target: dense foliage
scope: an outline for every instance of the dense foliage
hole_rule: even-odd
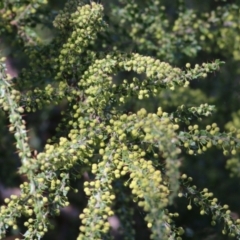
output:
[[[62,7],[46,0],[23,1],[19,0],[5,0],[0,3],[0,33],[2,56],[0,64],[0,100],[1,110],[0,129],[1,133],[0,178],[3,200],[0,210],[0,239],[14,235],[16,239],[55,239],[59,230],[58,216],[73,206],[80,219],[79,228],[68,224],[69,232],[64,238],[83,240],[118,239],[226,239],[230,236],[240,240],[240,221],[237,210],[239,206],[238,181],[240,166],[239,160],[240,146],[240,120],[238,92],[240,49],[240,9],[237,3],[221,1],[210,1],[202,6],[198,2],[153,0],[143,1],[123,0],[108,2],[70,0]],[[5,189],[19,186],[19,192],[7,195]],[[14,76],[10,57],[15,58],[17,71]],[[42,130],[42,120],[54,126]],[[36,136],[43,131],[46,137]],[[235,213],[229,209],[229,205],[234,207]],[[113,219],[119,223],[115,228]]]

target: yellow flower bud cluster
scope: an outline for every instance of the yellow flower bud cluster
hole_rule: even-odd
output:
[[[66,86],[66,78],[69,83],[75,84],[79,81],[79,88],[86,82],[91,79],[89,89],[86,89],[88,103],[98,105],[100,109],[104,109],[109,101],[117,101],[121,104],[126,102],[130,95],[138,95],[139,99],[147,98],[152,94],[158,94],[160,88],[167,86],[173,90],[177,84],[184,86],[192,79],[204,71],[203,67],[198,67],[190,73],[188,72],[184,78],[184,74],[180,69],[171,67],[168,63],[164,63],[154,59],[136,54],[127,58],[122,54],[107,55],[104,63],[104,59],[100,62],[96,62],[96,66],[91,66],[87,69],[86,61],[88,63],[96,59],[96,54],[87,50],[88,57],[83,56],[79,60],[79,56],[95,37],[97,32],[103,30],[104,24],[102,20],[103,10],[102,5],[93,3],[90,5],[78,6],[76,1],[71,1],[66,4],[65,9],[56,17],[54,25],[60,28],[63,34],[69,30],[69,26],[73,30],[72,33],[65,43],[56,41],[49,45],[41,47],[37,50],[33,48],[26,49],[26,53],[32,61],[30,61],[30,67],[33,71],[27,71],[23,69],[17,82],[22,82],[39,84],[43,82],[43,79],[54,78],[62,81],[59,87],[54,85],[47,85],[43,91],[38,88],[34,90],[34,96],[28,91],[25,97],[26,111],[36,111],[36,109],[52,102],[58,103],[64,95]],[[152,80],[145,80],[139,85],[139,80],[130,84],[124,83],[119,89],[125,93],[127,89],[128,94],[119,94],[116,100],[116,91],[112,94],[107,90],[112,81],[110,76],[116,71],[116,66],[118,71],[122,69],[128,71],[132,70],[138,73],[146,73],[147,78],[152,78],[162,80],[151,84]],[[207,72],[214,70],[217,67],[213,64],[206,64]],[[102,83],[101,76],[103,74],[102,79],[109,80],[105,89]],[[79,91],[69,89],[71,93],[78,95]],[[68,101],[72,101],[74,96],[67,96]],[[117,64],[115,63],[117,58],[123,59]],[[83,71],[86,78],[80,79]],[[61,48],[59,52],[54,51],[55,48]],[[91,106],[88,112],[94,112]],[[99,88],[103,86],[103,91]],[[94,79],[97,75],[97,81]],[[98,98],[103,95],[102,99]]]
[[[22,26],[25,26],[26,28],[25,21],[26,16],[28,16],[28,22],[30,17],[33,17],[31,15],[35,13],[36,13],[37,9],[44,6],[44,5],[48,3],[48,0],[35,0],[30,3],[22,2],[17,2],[13,5],[6,3],[2,2],[1,9],[0,34],[5,34],[6,36],[6,32],[7,30],[7,34],[12,34],[16,27],[20,34],[16,36],[17,40],[26,38],[30,39],[29,32]]]
[[[61,171],[68,170],[81,162],[87,163],[89,157],[91,158],[94,150],[89,148],[91,144],[91,134],[87,135],[86,129],[72,129],[68,135],[69,139],[62,137],[61,136],[59,144],[52,144],[54,145],[46,144],[45,147],[44,152],[39,153],[33,161],[31,167],[35,170],[40,171],[39,175],[32,176],[30,171],[29,174],[31,180],[29,183],[24,183],[21,187],[22,191],[21,196],[21,201],[13,205],[13,202],[8,202],[8,212],[4,211],[0,213],[0,219],[6,219],[7,214],[13,211],[13,207],[17,209],[24,202],[25,207],[16,212],[18,215],[23,214],[29,217],[32,216],[33,225],[28,222],[24,225],[30,229],[28,233],[31,240],[38,234],[43,235],[47,230],[48,220],[41,217],[49,211],[48,206],[49,202],[54,202],[51,208],[51,214],[58,214],[60,207],[67,206],[68,204],[67,194],[70,188],[69,185],[68,174],[60,173],[60,180],[56,175],[60,168]],[[91,123],[87,124],[83,124],[83,120],[80,116],[79,124],[90,128],[94,125]],[[47,189],[49,193],[48,197],[43,195]],[[36,227],[40,225],[44,227],[40,229]],[[109,197],[114,200],[114,194]],[[36,220],[33,216],[34,213],[37,217]],[[94,119],[92,123],[97,123]],[[107,199],[107,195],[102,198]],[[92,134],[96,135],[95,130]],[[26,165],[21,168],[25,169]],[[29,167],[26,169],[30,170],[31,168]],[[90,137],[87,140],[86,136]],[[13,219],[14,215],[10,218]],[[35,205],[38,206],[36,209]],[[100,135],[98,135],[99,139]],[[38,231],[34,230],[38,229]]]
[[[10,198],[5,198],[4,200],[5,204],[9,204],[7,205],[11,207],[7,207],[4,205],[2,205],[0,209],[0,214],[4,216],[4,218],[2,218],[1,222],[6,225],[6,229],[10,227],[16,230],[18,229],[17,220],[18,215],[18,211],[21,211],[21,207],[18,205],[19,201],[18,196],[14,195],[11,195]],[[0,229],[0,237],[3,238],[4,236],[3,226],[1,226]],[[12,209],[16,209],[16,212],[12,211]]]
[[[186,174],[183,174],[181,178],[183,179],[182,184],[181,184],[186,194],[182,195],[183,196],[188,197],[186,198],[191,199],[194,204],[200,207],[200,215],[204,215],[210,213],[212,214],[212,218],[211,225],[215,226],[217,221],[220,219],[222,220],[224,224],[223,229],[223,234],[227,234],[228,233],[232,235],[233,236],[239,236],[240,232],[240,220],[238,219],[234,220],[231,215],[231,211],[229,210],[229,206],[225,204],[223,206],[218,203],[218,199],[214,197],[213,193],[211,192],[206,188],[205,188],[201,191],[197,190],[196,186],[191,186],[189,181],[185,179],[188,179]],[[189,206],[188,204],[188,209],[190,210]]]
[[[132,166],[129,165],[129,169],[131,172],[130,176],[131,180],[129,186],[138,203],[138,206],[143,208],[144,211],[147,212],[145,219],[149,228],[151,228],[152,234],[153,239],[156,239],[160,237],[160,235],[169,234],[167,228],[162,227],[161,233],[156,230],[160,228],[159,227],[163,226],[166,219],[162,218],[162,213],[164,208],[168,203],[168,196],[170,192],[167,186],[164,185],[162,179],[161,172],[153,167],[152,161],[146,161],[142,158],[138,159],[134,157]]]
[[[45,174],[41,173],[31,182],[25,182],[20,185],[21,193],[20,197],[13,195],[9,198],[4,199],[8,207],[2,206],[0,210],[0,217],[1,221],[7,221],[4,228],[7,229],[10,225],[13,229],[17,229],[16,219],[22,215],[28,218],[28,220],[24,222],[24,226],[27,227],[26,237],[29,239],[33,239],[37,236],[43,237],[48,230],[50,223],[48,218],[42,217],[51,214],[57,215],[60,208],[68,205],[66,195],[70,188],[68,187],[69,181],[68,174],[61,173],[61,182],[58,178],[54,180],[54,176],[48,176]],[[51,209],[52,213],[49,213],[49,203],[55,203]],[[0,236],[4,236],[4,231],[1,227],[0,232]],[[48,196],[45,195],[46,191],[50,192]],[[46,182],[46,175],[48,180]]]
[[[84,131],[76,129],[72,129],[68,135],[69,139],[62,137],[60,139],[59,145],[55,144],[54,145],[46,144],[45,148],[45,152],[39,153],[37,156],[38,162],[40,169],[44,171],[48,169],[48,170],[52,169],[54,171],[61,168],[68,169],[72,168],[73,166],[82,162],[89,162],[84,159],[91,158],[93,154],[93,150],[88,146],[87,141],[89,142],[91,140],[84,139],[86,134],[86,130]]]
[[[4,199],[7,205],[7,209],[5,206],[0,209],[0,219],[10,219],[14,223],[18,217],[23,216],[27,217],[29,219],[23,223],[28,230],[25,235],[30,239],[35,239],[36,236],[41,236],[42,238],[51,226],[49,219],[42,216],[51,215],[58,215],[60,207],[64,207],[68,205],[67,193],[70,189],[69,184],[69,174],[60,173],[60,179],[58,179],[52,174],[48,175],[48,172],[43,172],[33,178],[35,179],[31,182],[25,182],[20,185],[21,192],[21,196],[15,196],[13,195],[9,198]],[[6,225],[6,229],[10,226],[16,228],[16,223],[11,225]],[[0,234],[4,233],[1,228]],[[50,210],[50,203],[53,203]],[[45,194],[48,190],[48,195]]]
[[[180,12],[179,16],[174,23],[173,28],[173,34],[182,40],[181,41],[178,47],[184,49],[182,53],[188,56],[196,56],[197,52],[201,49],[200,45],[201,43],[199,39],[199,30],[195,27],[201,25],[203,34],[204,33],[208,31],[209,31],[209,27],[201,18],[197,18],[197,16],[194,10],[190,9],[189,9],[184,12],[184,14]],[[194,23],[196,24],[191,24]]]
[[[26,94],[22,97],[21,98],[21,102],[26,105],[26,112],[36,112],[36,110],[41,109],[45,106],[48,105],[53,104],[51,103],[58,104],[63,99],[68,92],[74,92],[67,84],[66,82],[60,82],[52,86],[51,84],[46,85],[44,89],[39,89],[41,88],[36,87],[33,92],[31,91],[26,92]]]
[[[217,61],[213,63],[204,64],[200,67],[195,67],[194,69],[190,69],[185,72],[178,68],[174,68],[170,64],[156,60],[150,57],[146,57],[139,54],[132,54],[128,57],[118,53],[117,54],[107,55],[106,58],[100,60],[96,60],[94,64],[84,73],[83,78],[78,84],[79,87],[84,89],[87,96],[87,103],[90,105],[94,105],[98,110],[98,114],[101,114],[102,110],[106,108],[109,101],[116,102],[120,105],[126,102],[129,97],[138,95],[138,99],[148,98],[152,94],[156,95],[163,88],[167,88],[174,90],[176,86],[183,86],[188,81],[193,79],[202,74],[216,70],[220,64]],[[136,78],[134,78],[132,84],[124,80],[122,85],[117,88],[116,84],[112,84],[112,74],[116,73],[121,70],[128,71],[133,71],[139,74],[145,73],[147,78],[141,82]],[[107,91],[110,87],[114,88],[112,92]],[[129,94],[123,94],[123,92],[127,92]],[[115,94],[118,89],[118,95]],[[91,111],[95,111],[92,108]]]
[[[76,10],[79,6],[79,10],[82,7],[84,7],[84,4],[78,1],[74,0],[72,1],[68,1],[64,6],[63,10],[60,10],[58,13],[58,14],[53,22],[54,26],[55,27],[60,29],[64,29],[69,23],[70,25],[71,18],[71,14],[76,11]]]
[[[54,42],[48,45],[40,45],[37,50],[36,47],[30,47],[25,49],[24,52],[27,56],[29,60],[29,65],[28,69],[24,68],[22,69],[17,78],[13,79],[13,81],[17,88],[21,90],[24,90],[25,94],[21,96],[21,104],[26,105],[25,110],[28,112],[34,112],[38,109],[40,109],[44,106],[52,104],[58,104],[62,100],[65,95],[73,92],[71,88],[67,85],[66,81],[62,81],[58,83],[52,83],[46,84],[49,80],[54,78],[57,73],[57,69],[59,64],[55,62],[55,58],[59,55],[55,50],[55,48],[59,48],[59,43]],[[31,86],[35,86],[33,91]],[[32,90],[28,91],[30,89]]]
[[[5,198],[5,203],[7,204],[7,208],[4,206],[1,207],[0,212],[0,216],[3,220],[6,225],[6,228],[11,227],[16,230],[18,227],[16,223],[16,219],[20,216],[20,213],[29,219],[23,223],[25,227],[27,227],[28,231],[25,236],[31,238],[36,235],[36,229],[38,229],[37,234],[42,237],[48,230],[48,221],[40,217],[33,217],[34,213],[37,214],[44,214],[43,209],[44,205],[48,204],[48,198],[43,196],[38,193],[34,196],[28,197],[30,196],[29,191],[29,183],[25,182],[20,185],[22,192],[21,196],[12,195],[8,198]],[[2,236],[3,232],[1,228],[0,236]],[[36,209],[35,204],[37,207]]]
[[[196,119],[197,119],[200,121],[202,120],[201,116],[210,116],[215,110],[215,106],[206,104],[202,104],[198,107],[192,107],[188,108],[184,105],[179,106],[176,112],[174,112],[172,116],[177,117],[177,121],[181,121],[187,123],[185,124],[189,124],[191,120]]]
[[[230,56],[239,61],[240,56],[238,47],[240,39],[237,33],[238,26],[238,13],[236,4],[226,4],[219,6],[210,12],[202,12],[197,9],[189,9],[185,2],[179,2],[177,10],[178,16],[173,23],[169,22],[169,16],[163,5],[159,0],[151,0],[144,3],[122,1],[125,2],[121,8],[116,6],[111,15],[111,19],[120,29],[126,29],[124,37],[135,46],[137,52],[149,52],[160,58],[172,63],[177,63],[185,56],[193,58],[196,57],[199,51],[203,51],[210,52],[214,51],[222,54],[226,57]]]
[[[167,113],[162,111],[162,107],[159,107],[157,113],[158,114],[150,113],[147,114],[146,109],[142,109],[137,112],[137,121],[134,126],[135,129],[132,130],[132,134],[133,134],[139,138],[141,135],[136,133],[141,133],[141,129],[145,133],[142,137],[142,141],[149,144],[152,144],[159,149],[161,156],[165,159],[166,163],[165,168],[166,166],[166,174],[169,178],[169,183],[171,187],[171,196],[169,196],[170,203],[172,201],[174,196],[175,196],[178,189],[178,185],[179,169],[180,163],[177,156],[181,153],[181,149],[179,148],[179,144],[176,133],[180,125],[172,123]],[[140,156],[143,157],[146,155],[146,152],[141,152]]]
[[[238,137],[240,130],[235,133],[221,133],[219,132],[220,130],[216,123],[212,123],[214,124],[208,125],[206,126],[206,130],[199,130],[199,126],[197,124],[188,126],[189,132],[182,132],[178,137],[178,138],[181,142],[182,146],[187,149],[189,155],[198,154],[200,154],[206,151],[213,146],[215,146],[219,147],[223,149],[223,154],[228,156],[231,152],[232,155],[236,155],[239,148],[239,145],[240,141]]]
[[[16,146],[18,150],[18,154],[22,161],[23,167],[26,167],[25,170],[22,167],[22,172],[30,172],[33,170],[30,166],[31,160],[32,162],[30,148],[28,144],[28,140],[26,126],[26,122],[22,118],[21,114],[24,113],[24,108],[19,105],[20,93],[12,88],[12,83],[7,77],[6,72],[6,68],[4,64],[0,62],[0,88],[1,94],[0,101],[0,105],[4,110],[9,112],[9,118],[10,124],[9,128],[11,132],[14,132],[14,135],[17,142]]]
[[[137,48],[137,52],[152,52],[156,53],[157,57],[161,59],[165,59],[168,61],[174,59],[174,52],[176,44],[172,44],[173,36],[165,29],[169,27],[169,21],[165,13],[165,6],[163,6],[159,0],[152,0],[141,6],[138,2],[131,3],[133,2],[122,1],[122,8],[114,7],[111,16],[111,21],[115,23],[121,29],[128,29],[124,37],[131,40]],[[152,21],[148,21],[149,18]],[[151,17],[154,16],[154,18]]]
[[[161,212],[161,219],[165,220],[164,221],[162,228],[165,226],[165,235],[162,236],[163,239],[167,239],[172,238],[177,239],[181,239],[181,237],[180,236],[184,234],[185,231],[184,230],[182,227],[176,227],[174,223],[173,218],[179,217],[179,215],[177,212],[173,213],[170,213],[166,208],[165,210]],[[157,237],[157,235],[153,233],[153,234],[150,235],[151,240],[152,239],[156,239]],[[147,224],[148,228],[150,228],[152,227],[152,223],[151,222]],[[161,227],[161,225],[158,226]],[[171,228],[170,226],[171,224]]]
[[[139,200],[139,204],[147,211],[155,207],[159,212],[168,202],[169,189],[164,184],[160,184],[161,180],[161,172],[155,168],[152,161],[146,161],[144,158],[147,153],[142,149],[136,145],[131,146],[124,144],[129,133],[142,131],[142,135],[137,135],[142,141],[156,144],[157,137],[163,141],[165,145],[159,148],[165,153],[165,157],[169,156],[173,157],[180,151],[176,146],[176,141],[174,138],[171,142],[163,140],[164,136],[175,137],[174,132],[177,128],[170,120],[167,113],[162,112],[160,107],[158,110],[158,114],[148,114],[146,110],[142,109],[136,114],[129,115],[124,114],[118,117],[118,119],[110,119],[109,125],[105,126],[105,131],[109,134],[109,144],[107,147],[104,142],[100,140],[98,143],[100,147],[98,153],[102,159],[99,163],[92,163],[92,173],[96,176],[96,180],[89,183],[87,182],[84,189],[87,196],[89,196],[89,204],[87,208],[91,213],[96,207],[97,195],[106,205],[110,200],[115,198],[113,194],[113,197],[110,190],[106,193],[102,193],[103,181],[104,177],[108,176],[111,181],[106,183],[110,184],[112,180],[110,179],[118,179],[130,172],[130,176],[134,180],[130,184],[130,188],[133,188],[133,192]],[[89,221],[87,216],[84,215],[83,225],[80,230],[85,233],[81,235],[82,237],[89,233],[87,232],[88,226],[85,226],[86,222],[90,224],[93,220]],[[153,201],[151,193],[162,199],[160,205],[158,200]],[[135,188],[134,183],[135,179],[141,182]],[[115,151],[110,149],[114,148],[119,145],[122,146]],[[151,200],[145,199],[145,194],[150,196]],[[82,129],[87,126],[81,121]],[[152,222],[152,226],[157,229],[156,224]],[[104,127],[104,125],[100,124],[97,127]],[[146,139],[147,135],[154,136]],[[129,152],[130,148],[134,152]],[[138,157],[140,161],[135,161]],[[77,106],[73,108],[77,110]],[[134,169],[137,165],[138,169]],[[88,216],[91,220],[92,216]],[[130,164],[133,167],[130,169]],[[171,147],[173,144],[174,148]],[[95,207],[92,206],[93,203]]]
[[[77,1],[71,1],[66,4],[65,10],[61,12],[56,18],[54,24],[56,27],[60,27],[62,34],[69,34],[65,31],[69,31],[69,26],[73,30],[72,33],[67,40],[60,37],[48,45],[41,45],[38,49],[31,47],[25,49],[25,53],[30,61],[28,70],[23,68],[15,82],[19,88],[25,90],[29,88],[29,83],[36,86],[34,91],[27,91],[21,102],[28,106],[26,108],[27,112],[34,111],[38,108],[42,108],[45,104],[49,104],[53,103],[58,104],[61,99],[67,94],[68,101],[72,101],[74,98],[71,94],[79,96],[80,92],[75,88],[72,89],[71,85],[77,82],[82,74],[82,71],[86,69],[86,62],[90,62],[95,57],[95,53],[87,49],[87,56],[82,56],[80,61],[79,55],[92,43],[93,43],[97,33],[105,28],[105,25],[102,19],[103,11],[103,6],[99,4],[93,3],[90,5],[78,6]],[[44,86],[46,81],[49,81],[49,79],[53,79],[62,81],[58,84],[50,84]],[[69,24],[64,31],[62,23]],[[60,48],[60,51],[54,50]],[[73,10],[74,12],[70,14]]]
[[[86,195],[89,196],[88,203],[87,207],[82,212],[79,217],[81,220],[82,224],[79,229],[81,233],[79,235],[77,239],[79,240],[84,239],[97,239],[104,234],[108,233],[110,226],[108,219],[109,217],[114,215],[113,209],[111,209],[115,196],[112,185],[113,178],[111,173],[114,172],[115,166],[111,160],[112,156],[111,153],[114,151],[109,149],[109,154],[103,155],[106,156],[105,160],[97,164],[92,164],[92,171],[95,175],[95,180],[88,182],[87,180],[84,184],[84,190]]]
[[[55,60],[58,65],[56,68],[59,68],[58,72],[55,78],[57,80],[62,79],[66,75],[71,75],[71,74],[75,65],[75,76],[80,75],[84,67],[79,64],[79,55],[84,52],[89,45],[94,43],[97,33],[104,30],[104,26],[102,17],[103,13],[103,6],[94,2],[90,5],[78,6],[76,10],[69,16],[64,16],[60,14],[55,21],[55,25],[58,26],[59,17],[64,24],[69,21],[69,26],[73,29],[72,33],[65,43],[63,45],[59,56]],[[69,12],[65,12],[62,14],[69,14]],[[89,51],[87,56],[90,56]],[[78,81],[80,79],[75,79]],[[69,19],[65,18],[69,17]]]

